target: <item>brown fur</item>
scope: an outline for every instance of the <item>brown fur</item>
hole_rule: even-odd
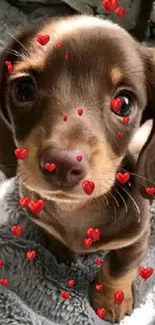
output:
[[[146,186],[153,187],[155,176],[154,159],[151,154],[155,144],[155,126],[141,153],[137,163],[128,151],[128,146],[133,135],[140,125],[149,118],[155,119],[154,101],[155,97],[154,81],[155,65],[154,50],[145,48],[134,40],[128,33],[114,25],[95,26],[91,28],[91,22],[84,26],[81,15],[73,18],[64,18],[48,21],[42,25],[25,31],[18,35],[18,39],[28,51],[27,52],[19,42],[13,41],[10,47],[22,54],[20,58],[8,53],[6,48],[1,57],[0,64],[1,114],[7,122],[7,126],[13,133],[13,137],[1,138],[0,158],[3,170],[10,176],[16,172],[12,167],[15,163],[14,152],[15,146],[28,149],[29,153],[26,159],[19,161],[17,171],[21,196],[28,196],[33,199],[43,198],[45,202],[45,209],[37,215],[29,214],[33,221],[42,227],[48,234],[48,247],[61,259],[65,253],[71,257],[76,253],[85,253],[101,251],[107,249],[111,250],[105,260],[95,283],[102,282],[104,287],[103,291],[97,293],[93,283],[90,288],[90,295],[91,303],[94,308],[105,307],[113,312],[107,312],[107,319],[116,320],[121,318],[132,309],[132,284],[135,277],[136,270],[146,251],[148,238],[148,206],[141,194],[148,198],[145,190]],[[53,181],[42,173],[39,162],[42,152],[49,146],[59,150],[81,150],[86,154],[89,164],[89,169],[86,179],[93,181],[95,185],[95,190],[92,195],[88,196],[83,192],[81,185],[82,181],[75,187],[65,189],[59,188],[55,191],[56,176],[52,176]],[[14,92],[11,84],[18,74],[25,72],[33,75],[38,90],[38,96],[32,104],[22,104],[22,109],[14,99]],[[111,112],[110,103],[119,87],[131,90],[134,94],[136,107],[128,125],[123,124],[122,119]],[[101,241],[94,242],[89,249],[84,246],[83,242],[87,235],[88,227],[100,228],[101,232]],[[117,171],[127,171],[131,173],[130,184],[121,185],[115,181]],[[113,294],[117,289],[125,292],[124,302],[116,309],[113,300]],[[44,47],[37,43],[36,36],[38,34],[50,34],[51,38],[50,42]],[[8,75],[4,60],[11,60],[15,68],[11,76]],[[6,154],[6,146],[10,154],[7,164],[4,158]],[[83,108],[84,112],[82,116],[78,116],[77,112],[79,108]],[[124,138],[117,137],[119,130],[124,132]],[[63,115],[68,115],[68,122],[63,121]],[[60,50],[56,46],[60,41],[63,45]],[[63,59],[67,53],[69,57],[68,62]],[[9,133],[3,123],[4,132]],[[81,208],[82,204],[86,204],[86,209]],[[135,176],[135,173],[144,177]],[[5,141],[9,141],[7,147]]]

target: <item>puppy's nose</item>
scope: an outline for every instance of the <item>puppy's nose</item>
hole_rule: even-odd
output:
[[[88,161],[86,156],[84,152],[78,150],[66,151],[59,151],[55,149],[50,147],[45,150],[42,154],[40,160],[40,165],[45,176],[47,181],[49,182],[55,187],[60,188],[58,187],[68,188],[73,187],[79,184],[80,181],[87,175],[88,171]],[[56,169],[55,170],[51,172],[47,171],[46,166],[45,168],[46,163],[52,163],[56,165]],[[77,156],[82,156],[82,160],[80,162],[77,160]]]

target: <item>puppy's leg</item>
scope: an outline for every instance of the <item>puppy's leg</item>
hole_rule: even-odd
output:
[[[90,291],[90,300],[92,307],[96,310],[99,308],[106,308],[106,313],[104,319],[109,320],[113,322],[121,320],[126,314],[131,314],[133,307],[133,301],[132,286],[133,282],[136,278],[138,267],[143,258],[145,254],[147,249],[148,237],[148,230],[143,235],[137,242],[130,246],[118,250],[114,250],[109,253],[106,257],[100,270],[97,279],[91,284]],[[120,290],[124,292],[124,301],[119,305],[115,303],[114,297],[114,293]],[[97,292],[96,285],[98,284],[102,284],[102,290]]]

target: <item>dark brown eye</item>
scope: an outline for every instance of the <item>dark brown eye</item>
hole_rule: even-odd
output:
[[[128,94],[120,94],[111,101],[111,108],[114,113],[119,116],[124,117],[130,115],[132,111],[134,104],[132,97]]]
[[[29,102],[35,100],[36,96],[36,86],[32,78],[30,77],[23,77],[16,81],[15,90],[15,96],[17,101],[20,102]]]

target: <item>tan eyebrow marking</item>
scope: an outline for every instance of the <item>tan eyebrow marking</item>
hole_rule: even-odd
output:
[[[114,66],[111,70],[110,74],[110,78],[113,84],[116,85],[117,85],[118,82],[120,82],[123,76],[123,74],[120,69],[121,68],[115,67]]]

